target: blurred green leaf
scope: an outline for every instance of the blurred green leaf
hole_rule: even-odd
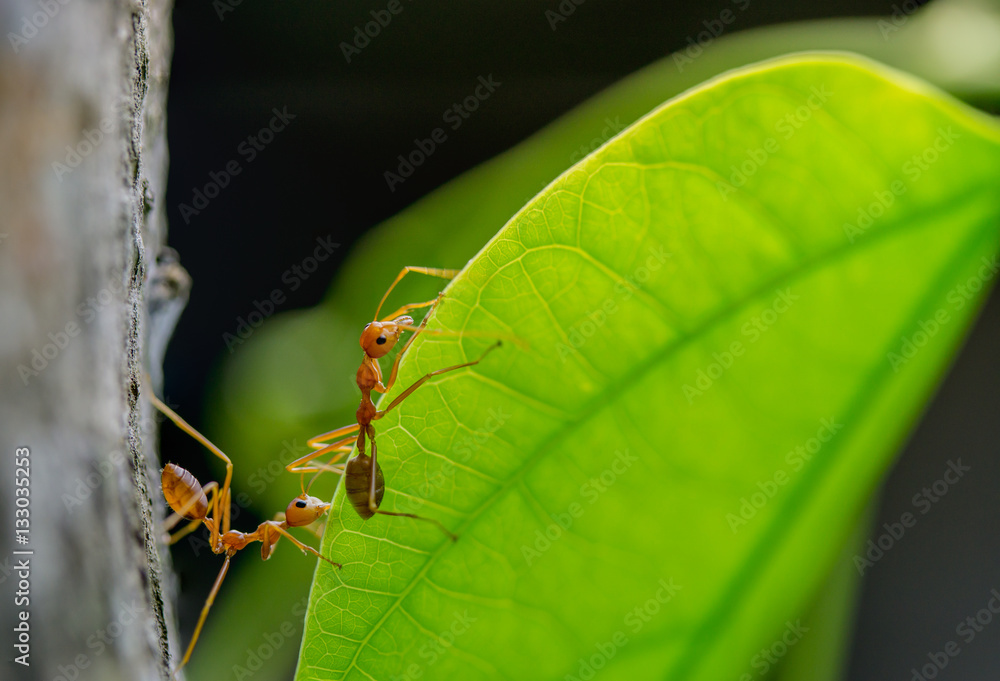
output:
[[[1000,231],[1000,125],[911,78],[850,56],[808,55],[785,58],[723,76],[654,111],[563,175],[519,212],[449,286],[429,328],[515,333],[532,344],[528,352],[508,344],[478,366],[448,375],[417,392],[378,425],[381,460],[390,487],[383,508],[433,514],[462,536],[453,544],[428,524],[378,517],[364,524],[337,493],[322,550],[345,567],[318,566],[297,678],[391,679],[419,673],[438,678],[586,678],[598,668],[603,678],[751,679],[754,654],[780,639],[793,646],[806,635],[795,623],[829,572],[892,458],[940,377],[994,274]],[[390,399],[428,370],[476,358],[489,340],[424,335],[412,345]]]

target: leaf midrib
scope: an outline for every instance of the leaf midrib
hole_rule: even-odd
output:
[[[939,215],[951,211],[950,205],[938,206],[917,216],[904,215],[887,222],[883,228],[866,234],[861,245],[841,242],[838,247],[828,250],[800,263],[799,267],[791,269],[764,282],[743,297],[721,308],[686,335],[680,336],[658,354],[651,354],[632,371],[624,374],[619,380],[611,382],[580,410],[578,418],[568,421],[545,438],[510,479],[468,516],[466,521],[458,527],[456,533],[462,536],[475,523],[485,510],[493,505],[543,459],[549,445],[574,428],[585,422],[623,393],[622,388],[632,384],[636,378],[670,357],[714,327],[736,315],[745,305],[772,289],[790,283],[827,265],[849,254],[863,253],[885,239],[931,221]],[[373,636],[442,555],[453,546],[453,542],[446,542],[429,555],[426,562],[358,645],[354,656],[343,672],[344,678],[356,665],[361,652]],[[968,197],[980,195],[983,187],[976,186],[952,198],[956,202],[964,202]],[[339,485],[335,494],[341,495],[343,485]],[[696,641],[699,636],[697,630],[692,638]],[[448,287],[455,285],[457,278]]]

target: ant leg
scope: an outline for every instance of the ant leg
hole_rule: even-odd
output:
[[[341,458],[343,454],[351,452],[351,446],[356,437],[352,434],[359,432],[360,424],[355,423],[313,437],[307,440],[307,445],[317,450],[290,463],[286,467],[286,471],[294,473],[302,473],[302,492],[306,493],[321,471],[328,470],[338,472],[332,465]],[[306,466],[310,462],[330,452],[336,453],[326,464],[319,463]],[[307,487],[305,483],[304,474],[312,472],[316,474]],[[337,440],[330,444],[329,440]]]
[[[344,437],[346,435],[357,432],[360,427],[357,423],[354,423],[313,437],[307,440],[307,445],[315,449],[321,449],[327,446],[327,443],[332,440]],[[305,462],[306,456],[297,461]]]
[[[369,508],[373,513],[399,517],[406,517],[414,519],[426,521],[434,524],[453,541],[457,541],[457,536],[451,532],[441,523],[434,519],[410,513],[392,512],[380,510],[376,504],[376,473],[378,469],[377,464],[377,449],[373,438],[372,443],[372,450],[370,480],[371,479],[368,500],[368,504]]]
[[[322,471],[342,472],[339,468],[333,465],[352,450],[352,443],[357,439],[353,434],[329,444],[325,444],[326,440],[331,439],[346,432],[356,431],[360,426],[356,423],[312,438],[306,443],[310,446],[317,447],[316,451],[299,458],[287,465],[286,470],[292,473],[301,473],[301,483],[302,493],[306,494],[313,483],[319,476]],[[335,455],[326,463],[319,462],[307,466],[310,462],[333,451]],[[305,483],[305,473],[315,473],[308,486]]]
[[[377,460],[377,445],[372,437],[372,451],[370,471],[370,486],[368,498],[368,505],[370,510],[375,511],[378,509],[376,498],[376,485],[378,469]]]
[[[460,270],[452,269],[431,268],[408,266],[403,268],[391,284],[380,301],[373,319],[377,320],[382,306],[395,286],[403,279],[405,275],[411,272],[420,273],[450,280],[456,276]]]
[[[202,520],[193,520],[182,528],[182,529],[172,534],[168,534],[165,538],[167,545],[173,545],[195,530],[202,524]]]
[[[223,532],[228,531],[229,527],[230,515],[229,491],[232,479],[233,463],[225,453],[189,424],[168,406],[157,398],[155,394],[151,394],[150,399],[153,405],[179,428],[188,434],[212,452],[226,463],[226,476],[220,491],[222,510],[222,522]],[[220,503],[215,506],[215,524],[216,532],[219,525]],[[212,539],[214,545],[217,538],[214,533]]]
[[[297,539],[277,523],[272,521],[265,521],[261,526],[267,526],[263,529],[261,541],[267,546],[269,545],[273,546],[273,542],[270,542],[269,532],[276,532],[286,537],[304,553],[308,552],[340,569],[342,565],[331,560],[323,555],[315,549],[305,544]]]
[[[439,336],[456,336],[479,337],[502,340],[510,340],[523,349],[527,349],[528,345],[524,340],[516,336],[508,334],[499,334],[474,331],[454,331],[443,329],[425,329],[430,317],[430,311],[417,326],[397,324],[397,328],[413,331],[413,333],[396,356],[389,374],[388,381],[380,387],[375,385],[375,390],[381,393],[389,392],[395,382],[401,360],[410,346],[421,333]],[[441,296],[430,302],[431,305],[436,305]]]
[[[308,473],[323,469],[324,463],[315,463],[308,466],[305,465],[320,457],[331,452],[338,452],[327,464],[331,464],[340,458],[342,453],[351,451],[351,446],[357,438],[353,434],[329,444],[323,444],[315,451],[291,462],[286,467],[286,471],[293,473]],[[341,431],[358,431],[359,425],[355,423],[350,426],[333,431],[329,434],[341,434]],[[313,442],[317,442],[325,436],[318,436],[308,441],[309,446],[316,446]]]
[[[427,335],[454,337],[468,337],[494,339],[511,341],[523,349],[529,349],[530,345],[523,339],[513,334],[496,333],[483,331],[471,330],[456,331],[447,329],[427,329],[410,325],[402,324],[397,324],[397,328],[400,328],[404,330],[417,331]]]
[[[164,532],[168,533],[177,525],[180,520],[185,519],[183,516],[175,512],[166,518],[163,523],[162,528]],[[191,523],[201,523],[200,519],[190,520]],[[171,541],[170,543],[175,543]]]
[[[307,531],[314,535],[318,539],[322,539],[325,528],[325,524],[326,516],[323,516],[307,526],[300,526],[302,529]],[[272,522],[280,524],[286,520],[286,516],[285,512],[278,512],[272,517]]]
[[[178,427],[202,444],[227,464],[227,466],[231,466],[232,462],[226,454],[203,435],[191,426],[181,417],[168,406],[157,398],[155,395],[150,395],[150,400],[155,407],[168,418]]]
[[[433,307],[424,317],[421,322],[417,327],[413,327],[406,325],[399,325],[400,327],[414,332],[396,355],[392,365],[387,383],[383,384],[377,384],[374,389],[381,393],[388,392],[394,384],[397,376],[400,363],[407,350],[417,337],[420,332],[424,331],[434,307],[438,303],[442,296],[440,294],[437,298],[429,303]]]
[[[321,541],[324,535],[326,527],[326,517],[318,520],[314,523],[302,528],[314,535],[317,539]]]
[[[435,519],[410,513],[392,512],[386,511],[379,509],[375,509],[374,512],[378,514],[401,517],[405,517],[429,522],[434,524],[453,541],[457,541],[458,537],[457,535],[451,532],[441,523]]]
[[[411,310],[428,307],[432,307],[440,300],[441,296],[439,295],[438,297],[432,300],[419,303],[415,303],[404,305],[395,311],[390,315],[378,321],[387,322],[392,321],[410,311]]]
[[[200,525],[204,522],[204,519],[198,518],[192,520],[184,527],[180,530],[172,534],[168,534],[166,538],[167,545],[172,545],[195,530]],[[187,506],[181,508],[182,513],[174,513],[164,521],[163,528],[165,532],[169,532],[181,519],[185,519],[187,511],[197,503],[197,499],[192,499]],[[208,496],[208,504],[206,513],[206,517],[212,510],[217,500],[216,496],[218,492],[218,483],[213,481],[204,485],[203,490]]]
[[[196,627],[184,656],[181,662],[173,673],[174,677],[185,665],[188,661],[191,655],[207,616],[221,585],[227,573],[230,562],[231,556],[227,553],[224,563],[220,571],[202,610]]]
[[[162,527],[163,531],[168,533],[185,517],[180,514],[174,512],[164,520]],[[195,523],[202,522],[198,519],[189,522]],[[172,540],[170,543],[174,543]]]
[[[339,453],[327,464],[319,464],[316,466],[320,469],[315,472],[308,485],[304,485],[303,490],[304,495],[308,494],[312,486],[318,478],[325,470],[343,476],[346,468],[346,463],[333,465],[333,462],[347,454],[352,450],[347,449]],[[304,484],[304,473],[301,480]]]
[[[372,420],[380,419],[388,412],[397,406],[418,388],[431,378],[437,375],[478,364],[492,351],[501,345],[500,340],[485,350],[477,360],[436,370],[426,374],[415,382],[398,396],[384,409],[377,411]]]
[[[230,528],[231,498],[231,494],[229,489],[224,490],[226,491],[220,492],[216,502],[215,512],[216,520],[219,513],[219,504],[223,504],[222,519],[223,524],[219,534],[225,534],[229,532]]]
[[[163,531],[169,531],[182,519],[186,519],[188,513],[198,502],[198,498],[192,498],[187,504],[181,507],[181,513],[174,512],[163,522]],[[214,495],[218,489],[218,483],[214,481],[205,484],[202,488],[203,492],[208,496],[208,502],[206,516],[211,512],[214,502]],[[202,522],[198,518],[196,522]]]

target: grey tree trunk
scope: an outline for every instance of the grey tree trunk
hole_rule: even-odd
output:
[[[157,535],[162,506],[150,403],[140,393],[150,389],[147,374],[158,380],[163,347],[187,295],[187,277],[175,262],[156,262],[166,235],[163,202],[166,180],[165,98],[171,51],[170,0],[95,2],[83,0],[8,0],[0,10],[0,433],[0,624],[4,649],[1,678],[64,681],[169,678],[173,588],[162,565],[168,557]]]

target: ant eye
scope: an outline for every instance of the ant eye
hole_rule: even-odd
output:
[[[376,344],[381,345],[385,344],[387,340],[385,336],[381,336],[376,339]]]
[[[296,502],[296,507],[299,508],[305,508],[307,504],[306,505],[306,501],[300,500]]]

